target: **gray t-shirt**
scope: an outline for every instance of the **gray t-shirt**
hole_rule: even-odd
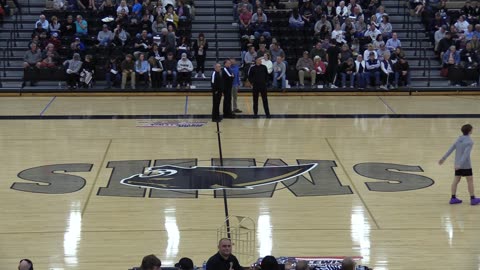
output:
[[[473,141],[470,136],[465,135],[461,135],[449,149],[446,154],[442,157],[442,160],[446,160],[453,151],[455,150],[455,166],[459,169],[470,169],[472,168],[471,163],[470,154],[473,147]]]

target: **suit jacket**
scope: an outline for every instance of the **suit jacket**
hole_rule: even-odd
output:
[[[214,71],[212,75],[211,83],[212,91],[213,93],[222,92],[223,90],[223,79],[221,73],[219,72]]]
[[[224,67],[223,69],[222,67],[222,72],[223,84],[224,88],[229,88],[229,90],[232,86],[234,78],[233,75],[232,71]]]

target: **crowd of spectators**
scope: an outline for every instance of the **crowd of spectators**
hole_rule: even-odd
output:
[[[441,75],[448,78],[451,85],[460,85],[465,86],[469,84],[476,87],[479,83],[480,45],[480,4],[476,1],[467,0],[461,9],[450,9],[446,0],[435,0],[431,1],[412,1],[410,5],[412,16],[420,16],[430,38],[436,55],[441,63]]]
[[[24,57],[24,85],[28,80],[33,86],[41,78],[41,71],[46,69],[61,70],[67,83],[68,88],[91,87],[97,79],[107,79],[107,88],[116,87],[125,88],[129,79],[132,90],[136,88],[136,83],[143,83],[145,87],[157,87],[190,88],[193,69],[192,59],[196,59],[197,64],[196,77],[200,76],[204,77],[204,64],[208,46],[205,35],[201,34],[193,40],[191,36],[191,24],[194,6],[193,0],[161,0],[157,1],[145,0],[97,0],[54,0],[52,9],[45,10],[33,27],[31,39]]]
[[[272,86],[285,88],[286,81],[297,81],[300,87],[306,86],[305,79],[310,79],[309,86],[314,88],[318,85],[334,88],[339,87],[364,88],[371,87],[385,89],[395,88],[400,85],[409,86],[411,77],[409,64],[402,49],[402,44],[390,22],[390,18],[380,0],[350,0],[349,2],[329,0],[301,0],[294,2],[288,13],[280,12],[288,8],[278,1],[246,0],[234,0],[234,17],[237,21],[242,38],[242,59],[245,72],[257,57],[263,57],[271,77]],[[276,62],[272,69],[272,61]]]

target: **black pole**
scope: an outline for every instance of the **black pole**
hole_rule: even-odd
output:
[[[227,238],[230,239],[231,239],[230,227],[229,216],[228,205],[227,194],[225,189],[223,189],[223,193],[224,207],[226,221],[227,231]],[[221,167],[223,167],[223,156],[221,143],[220,128],[218,120],[216,123],[217,129],[217,135],[219,152],[220,164]]]

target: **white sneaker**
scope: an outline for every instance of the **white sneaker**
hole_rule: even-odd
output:
[[[198,78],[199,74],[197,72],[194,77],[194,78]]]
[[[380,89],[387,90],[389,89],[384,85],[382,85],[381,84]]]
[[[202,72],[202,75],[201,75],[203,79],[206,79],[206,77]]]

